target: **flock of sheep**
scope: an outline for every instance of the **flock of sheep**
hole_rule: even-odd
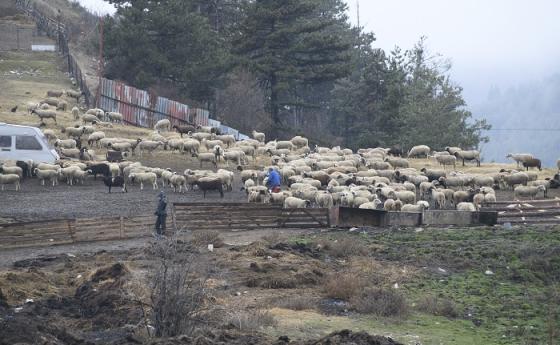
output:
[[[54,187],[62,180],[71,185],[82,183],[91,175],[95,180],[99,174],[110,191],[112,187],[120,187],[124,193],[131,184],[139,184],[141,190],[146,186],[170,188],[179,193],[197,189],[203,192],[216,191],[223,197],[225,191],[234,191],[235,169],[240,176],[241,187],[247,194],[248,202],[283,204],[287,208],[344,206],[349,207],[395,211],[421,211],[428,208],[475,211],[485,203],[496,202],[495,189],[512,189],[516,198],[535,198],[541,191],[546,198],[546,190],[560,186],[559,174],[543,180],[538,179],[538,174],[528,168],[541,168],[541,161],[529,154],[512,154],[508,155],[526,170],[503,170],[490,174],[468,174],[455,170],[457,163],[475,162],[480,167],[480,153],[475,150],[463,150],[457,147],[447,147],[444,151],[436,152],[426,145],[415,146],[405,154],[398,147],[361,149],[356,152],[338,147],[310,147],[307,138],[296,136],[290,140],[266,142],[264,133],[253,131],[251,139],[237,141],[234,136],[221,134],[219,129],[206,126],[180,125],[173,126],[169,120],[161,120],[154,127],[154,131],[145,137],[133,139],[107,136],[102,130],[124,121],[121,114],[92,108],[81,115],[78,106],[70,109],[75,125],[61,129],[59,136],[51,129],[43,129],[44,134],[57,150],[62,158],[57,164],[25,161],[3,162],[0,166],[0,186],[13,183],[19,191],[20,180],[26,177],[35,177],[44,185],[46,181]],[[166,150],[180,159],[186,154],[197,159],[200,169],[175,172],[163,167],[147,167],[133,160],[138,156],[160,154]],[[80,92],[71,91],[49,91],[45,100],[28,106],[29,112],[40,117],[41,122],[50,118],[56,122],[57,111],[66,111],[69,102],[60,98],[63,94],[79,102]],[[266,185],[269,167],[276,169],[281,175],[284,189],[273,194]],[[120,151],[128,160],[118,163],[100,160],[94,150]],[[431,159],[441,167],[418,169],[411,167],[411,159]],[[257,166],[259,162],[266,162],[258,169],[248,169],[249,165]]]

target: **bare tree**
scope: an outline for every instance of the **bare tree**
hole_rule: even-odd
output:
[[[196,255],[190,247],[177,241],[177,235],[154,242],[152,247],[154,256],[160,260],[153,278],[153,285],[151,291],[152,320],[155,331],[155,336],[160,337],[176,336],[190,333],[205,320],[204,314],[207,309],[207,292],[206,285],[209,271],[207,262],[201,262],[200,255]]]

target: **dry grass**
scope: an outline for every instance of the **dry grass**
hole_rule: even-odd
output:
[[[223,239],[220,237],[220,233],[217,231],[195,231],[193,234],[192,241],[193,245],[198,246],[206,246],[212,244],[216,248],[221,248],[224,244]]]
[[[268,311],[258,309],[254,310],[238,311],[229,315],[227,320],[229,324],[242,331],[249,332],[256,332],[261,330],[266,327],[276,326],[277,322],[273,315]]]
[[[317,305],[317,299],[310,296],[304,295],[295,295],[287,297],[278,299],[272,303],[276,307],[285,309],[296,310],[294,311],[311,310],[316,309]]]
[[[367,247],[363,243],[359,238],[353,236],[339,239],[335,241],[325,241],[320,243],[323,248],[330,254],[335,257],[340,258],[347,258],[353,256],[363,256],[367,255],[368,251]]]
[[[349,301],[357,295],[360,291],[364,289],[367,284],[363,277],[354,273],[337,273],[326,277],[324,285],[324,292],[327,297],[332,298]]]

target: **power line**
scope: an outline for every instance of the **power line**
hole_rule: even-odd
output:
[[[485,131],[515,131],[534,132],[542,131],[549,132],[556,132],[560,131],[560,129],[556,128],[492,128],[488,130]]]

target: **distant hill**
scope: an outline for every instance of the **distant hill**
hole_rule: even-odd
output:
[[[560,156],[560,74],[555,74],[550,77],[538,82],[527,83],[514,88],[503,90],[495,88],[489,92],[487,100],[481,105],[473,108],[473,113],[487,119],[493,125],[493,130],[488,133],[491,141],[483,146],[483,154],[485,161],[491,161],[502,162],[506,161],[505,156],[510,152],[525,152],[532,153],[543,161],[546,166],[555,166],[557,160]]]

